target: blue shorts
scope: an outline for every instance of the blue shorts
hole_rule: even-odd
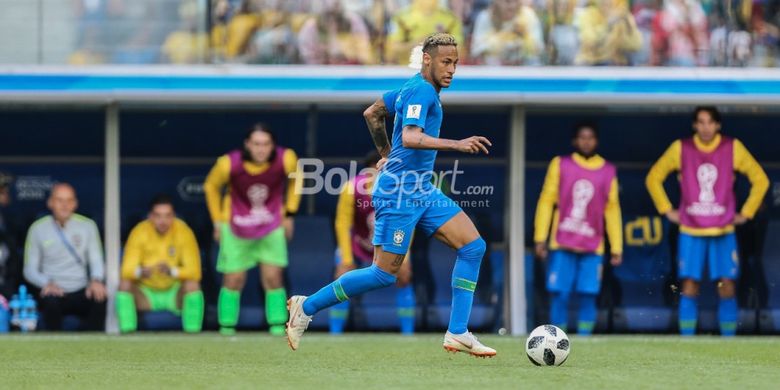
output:
[[[384,251],[396,254],[406,254],[415,228],[418,224],[420,228],[429,237],[443,225],[462,210],[459,205],[446,196],[439,189],[435,189],[428,194],[411,198],[407,197],[395,198],[374,197],[373,201],[375,210],[375,230],[373,240],[373,245],[381,245]]]
[[[709,236],[705,237],[688,235],[680,232],[678,253],[679,279],[692,279],[700,282],[704,270],[705,258],[709,269],[710,280],[718,280],[723,278],[735,280],[739,273],[739,261],[735,233],[730,233],[719,236]]]
[[[547,276],[547,290],[550,292],[569,293],[574,289],[579,293],[598,294],[602,277],[603,262],[603,255],[591,253],[577,253],[565,250],[555,250],[550,253]]]

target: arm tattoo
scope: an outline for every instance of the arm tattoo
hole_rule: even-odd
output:
[[[366,117],[365,120],[374,143],[377,149],[382,157],[387,157],[390,151],[390,147],[386,129],[385,119],[388,113],[386,107],[373,103],[372,115]]]
[[[397,255],[394,260],[392,264],[394,266],[400,266],[403,262],[405,258],[405,255]]]

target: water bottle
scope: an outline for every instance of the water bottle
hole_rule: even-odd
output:
[[[21,321],[21,312],[22,302],[20,299],[20,293],[22,292],[22,288],[24,288],[26,293],[26,287],[22,285],[18,293],[13,295],[11,301],[9,302],[9,306],[11,313],[11,317],[10,321],[11,325],[15,326],[20,327]]]
[[[10,325],[9,322],[9,306],[8,302],[4,296],[0,295],[0,333],[8,333]]]
[[[22,333],[25,333],[36,329],[38,316],[36,309],[36,303],[32,296],[28,293],[25,285],[21,285],[17,294],[13,296],[9,306],[11,310],[11,324],[18,327]]]
[[[26,301],[24,306],[26,311],[24,318],[26,322],[25,327],[28,331],[35,331],[37,327],[38,315],[37,308],[37,304],[32,294],[26,294]],[[25,288],[25,293],[26,293],[26,286]]]

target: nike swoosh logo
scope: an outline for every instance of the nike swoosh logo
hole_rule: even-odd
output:
[[[453,340],[454,340],[465,347],[469,349],[472,349],[473,347],[473,343],[470,345],[465,343],[461,341],[456,338],[453,338]]]
[[[300,311],[300,307],[299,307],[292,313],[290,313],[290,321],[291,325],[290,328],[294,328],[298,327],[296,325],[298,317],[298,312]]]

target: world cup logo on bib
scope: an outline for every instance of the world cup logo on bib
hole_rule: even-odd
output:
[[[267,185],[261,184],[256,184],[249,187],[247,191],[247,196],[250,201],[251,205],[251,213],[255,214],[259,214],[267,212],[266,207],[266,202],[269,196],[269,189]]]
[[[694,202],[686,208],[686,212],[691,215],[707,217],[723,215],[726,211],[725,207],[717,202],[716,195],[714,189],[718,179],[719,173],[717,168],[714,164],[708,163],[703,163],[697,168],[696,177],[699,189],[698,202]]]
[[[263,184],[254,184],[247,189],[247,195],[251,208],[248,215],[233,215],[233,223],[239,226],[253,226],[264,225],[273,222],[274,216],[268,209],[266,205],[270,195],[268,186]]]
[[[595,190],[593,184],[589,181],[585,179],[580,179],[575,182],[573,187],[572,196],[573,206],[570,213],[570,217],[576,220],[585,220],[587,217],[587,208],[594,195]]]
[[[715,199],[714,187],[718,177],[718,172],[716,167],[710,163],[704,163],[697,168],[697,178],[700,190],[698,198],[700,203],[713,203]]]
[[[577,234],[589,237],[595,236],[595,229],[588,223],[588,213],[587,209],[593,199],[595,192],[595,188],[592,182],[586,179],[579,179],[573,183],[571,198],[571,202],[572,206],[567,217],[564,218],[559,227],[560,230]]]

